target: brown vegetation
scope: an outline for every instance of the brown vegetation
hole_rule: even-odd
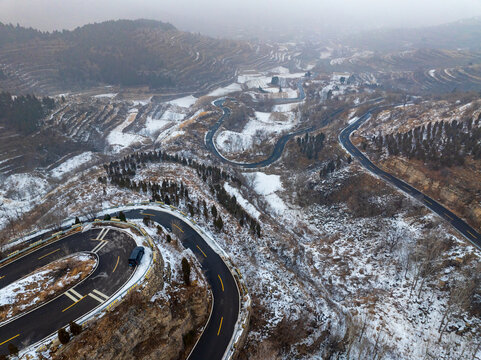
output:
[[[207,289],[198,285],[186,286],[179,284],[173,284],[162,290],[164,286],[163,279],[164,275],[161,265],[156,265],[147,287],[140,291],[135,291],[130,294],[113,310],[100,319],[93,322],[79,335],[74,338],[70,343],[53,354],[53,359],[61,360],[72,359],[149,359],[156,360],[185,359],[199,333],[198,329],[206,322],[210,308]],[[160,296],[154,296],[160,292],[165,294]]]

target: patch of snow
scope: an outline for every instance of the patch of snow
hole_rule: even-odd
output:
[[[163,113],[160,119],[160,120],[169,121],[181,121],[185,118],[185,114],[178,112],[173,109],[169,109]]]
[[[224,130],[217,134],[215,139],[216,147],[223,152],[228,153],[236,153],[245,151],[253,147],[253,141],[252,137],[244,134],[228,130]]]
[[[144,106],[151,102],[152,97],[148,98],[150,99],[142,100],[133,100],[132,102],[134,107],[135,106]]]
[[[280,177],[279,175],[268,175],[262,172],[255,172],[253,173],[244,173],[244,176],[251,179],[252,183],[253,183],[254,189],[259,195],[269,195],[279,190],[283,189]]]
[[[178,106],[179,105],[170,104],[166,111],[163,112],[160,118],[149,116],[147,117],[144,129],[139,133],[150,137],[156,135],[160,131],[169,131],[173,125],[180,122],[184,120],[186,115],[185,114],[186,108]],[[187,105],[187,99],[183,103],[183,104]],[[188,100],[192,102],[192,99]],[[182,103],[180,100],[179,103]]]
[[[250,215],[256,219],[260,219],[259,218],[261,214],[249,201],[244,198],[238,189],[233,187],[227,183],[224,183],[224,188],[229,195],[234,196],[235,196],[237,203],[241,205],[243,209],[247,211]]]
[[[330,58],[332,54],[331,51],[321,51],[319,57],[319,58],[325,60],[323,59],[328,59]]]
[[[4,206],[7,205],[13,201],[19,206],[23,203],[27,204],[38,199],[45,194],[46,194],[49,186],[47,181],[40,177],[30,174],[22,173],[20,174],[13,174],[4,179],[2,187],[0,190],[0,198]]]
[[[163,129],[168,125],[172,123],[171,121],[158,119],[154,119],[154,118],[150,116],[148,117],[147,117],[144,129],[142,129],[141,134],[144,135],[151,136],[155,134],[157,132]]]
[[[297,108],[301,102],[296,102],[298,103],[282,104],[281,104],[273,106],[272,111],[275,112],[290,112]]]
[[[218,97],[226,95],[235,92],[241,91],[242,89],[240,84],[236,83],[233,83],[225,87],[218,88],[207,94],[207,96]]]
[[[245,126],[242,132],[243,134],[247,134],[253,136],[259,131],[270,134],[276,133],[280,133],[284,131],[290,130],[295,124],[296,119],[294,113],[284,113],[287,117],[286,121],[278,120],[272,113],[262,112],[255,112],[256,118],[254,119],[250,119],[248,123]]]
[[[471,106],[472,108],[473,103],[471,102],[469,103],[468,103],[464,105],[459,108],[459,111],[463,112],[470,108]]]
[[[278,67],[273,68],[269,70],[269,71],[273,73],[282,75],[289,74],[291,74],[290,73],[289,69],[282,66],[278,66]]]
[[[138,114],[138,110],[134,109],[129,113],[125,121],[114,129],[111,132],[107,137],[107,141],[112,147],[112,152],[117,153],[123,149],[135,143],[141,143],[144,138],[140,135],[125,133],[122,131],[133,122]]]
[[[185,108],[188,108],[192,106],[197,100],[197,98],[191,95],[188,96],[172,100],[167,103],[170,104]]]
[[[348,59],[344,57],[339,57],[341,58],[337,58],[330,60],[330,65],[340,65],[344,63],[344,62],[348,60]]]
[[[272,212],[277,215],[281,215],[286,213],[289,209],[288,208],[284,202],[277,194],[274,193],[269,195],[264,196],[265,199],[270,207]]]
[[[300,72],[298,73],[286,74],[282,74],[282,78],[287,79],[296,79],[301,78],[305,76],[305,74],[304,72]]]
[[[283,189],[282,183],[279,175],[268,175],[262,172],[255,172],[251,173],[243,173],[244,176],[250,181],[253,188],[256,193],[264,197],[272,212],[278,215],[282,214],[289,210],[282,199],[275,193],[278,191],[282,191]]]
[[[218,133],[214,140],[217,150],[222,153],[236,153],[245,151],[263,142],[272,139],[271,135],[279,134],[289,130],[296,125],[296,115],[292,112],[279,113],[255,112],[256,117],[249,120],[241,132],[236,132],[228,130],[224,130]]]
[[[113,98],[119,94],[117,93],[104,93],[106,94],[101,94],[93,96],[95,98],[111,98],[109,99]]]
[[[59,179],[64,175],[76,169],[82,165],[90,161],[94,158],[94,154],[91,152],[85,152],[69,159],[55,168],[50,172],[51,176],[57,179]]]
[[[173,131],[169,136],[170,138],[174,138],[185,134],[185,131],[181,130],[176,130],[178,131]]]

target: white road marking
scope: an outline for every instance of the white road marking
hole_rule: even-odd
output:
[[[73,289],[70,289],[63,293],[73,301],[76,302],[82,299],[83,297],[82,295],[77,292]]]
[[[103,240],[109,231],[110,230],[108,227],[107,229],[103,235],[103,236],[99,238],[102,240]]]
[[[68,290],[74,295],[78,297],[79,299],[82,298],[82,295],[77,292],[73,289]]]
[[[99,302],[102,303],[104,302],[104,300],[91,293],[89,293],[89,296],[93,298]]]
[[[92,251],[92,252],[97,253],[109,242],[105,240],[100,240],[99,244],[96,245]]]
[[[104,300],[108,300],[109,298],[110,297],[106,295],[99,291],[95,289],[94,288],[93,292],[98,295],[104,298],[106,299]]]
[[[97,238],[100,239],[102,238],[103,233],[106,229],[107,228],[102,228],[102,229]]]
[[[98,253],[106,244],[107,246],[108,241],[103,240],[100,244],[96,246],[96,247],[93,251],[93,252]]]
[[[73,301],[76,302],[79,300],[76,298],[67,291],[68,292],[63,293],[68,297]]]

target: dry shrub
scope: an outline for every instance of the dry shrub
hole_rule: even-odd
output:
[[[277,348],[281,350],[281,352],[288,352],[292,346],[307,338],[309,334],[307,316],[302,316],[296,320],[285,317],[278,323],[277,327],[273,330],[272,338],[275,343]]]

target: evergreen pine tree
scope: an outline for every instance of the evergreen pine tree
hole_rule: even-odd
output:
[[[127,221],[126,218],[125,214],[121,211],[120,211],[118,215],[118,217],[121,221],[125,222]]]
[[[67,329],[62,328],[58,330],[58,337],[60,342],[65,345],[66,344],[70,341],[70,334],[65,330]]]
[[[183,278],[184,282],[188,287],[191,283],[190,278],[191,269],[190,264],[186,258],[184,257],[185,258],[182,258],[181,266],[182,264]]]

